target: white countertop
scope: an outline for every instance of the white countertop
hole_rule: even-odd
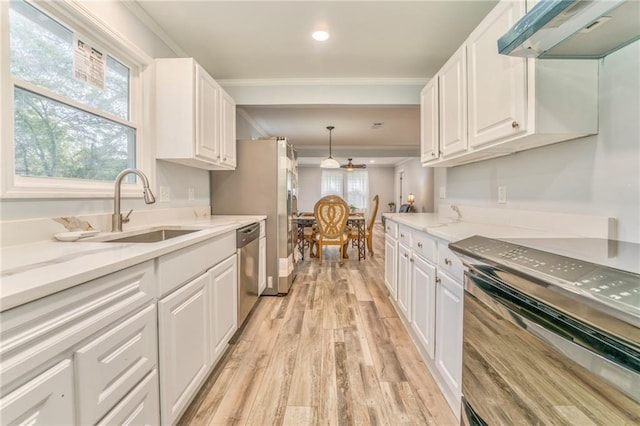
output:
[[[386,218],[426,233],[449,242],[456,241],[476,235],[481,235],[492,238],[536,238],[569,236],[569,235],[546,231],[515,226],[493,224],[459,220],[443,217],[433,213],[383,213]]]
[[[93,242],[85,241],[67,242],[47,241],[7,247],[0,250],[1,265],[0,270],[0,312],[8,309],[123,269],[225,233],[233,231],[245,225],[266,219],[266,216],[247,215],[237,216],[210,216],[205,218],[167,221],[161,225],[185,227],[187,229],[201,229],[203,230],[155,243],[135,243]],[[131,227],[123,235],[129,232],[143,227]]]

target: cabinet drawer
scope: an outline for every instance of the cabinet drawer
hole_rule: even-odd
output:
[[[39,366],[43,366],[57,355],[69,350],[91,336],[152,301],[155,294],[156,283],[153,259],[141,264],[107,275],[103,277],[29,303],[1,313],[0,320],[2,326],[0,346],[0,382],[7,385],[16,380],[25,381]]]
[[[410,228],[409,228],[405,226],[401,225],[399,226],[398,235],[398,241],[407,247],[411,248],[411,236],[412,232]]]
[[[234,231],[224,234],[172,253],[160,257],[158,265],[159,285],[158,299],[174,290],[191,279],[201,274],[216,264],[234,254],[236,250],[236,236]]]
[[[157,365],[157,345],[156,308],[154,304],[114,327],[77,351],[75,355],[75,364],[79,389],[83,390],[78,394],[79,405],[79,424],[93,424],[103,416]]]
[[[3,425],[16,424],[67,425],[75,424],[73,406],[73,377],[70,359],[66,359],[0,399],[0,416]]]
[[[134,425],[160,425],[159,412],[158,381],[157,370],[154,370],[140,383],[115,407],[97,424],[101,426],[129,424]]]
[[[386,235],[392,238],[397,239],[398,228],[398,224],[387,219],[385,222],[385,231]]]
[[[426,233],[418,232],[414,231],[412,238],[412,247],[413,251],[424,259],[434,264],[437,262],[436,253],[436,240],[430,237]]]
[[[445,241],[439,241],[438,254],[438,270],[448,273],[453,278],[460,283],[463,283],[464,267],[460,258],[448,248],[448,243]]]

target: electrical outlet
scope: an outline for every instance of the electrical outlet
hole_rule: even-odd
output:
[[[160,190],[159,199],[160,202],[169,202],[171,197],[170,191],[170,187],[164,186],[160,186]]]
[[[195,199],[195,189],[193,187],[189,187],[188,190],[188,200],[191,201]]]
[[[439,198],[441,199],[445,199],[446,197],[446,186],[440,186],[439,189]]]
[[[267,279],[267,287],[269,288],[273,288],[273,278],[272,276],[268,276]]]
[[[498,189],[498,203],[501,204],[506,204],[507,201],[506,186],[499,186]]]

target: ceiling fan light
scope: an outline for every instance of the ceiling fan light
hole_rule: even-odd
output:
[[[330,157],[329,157],[321,161],[320,166],[322,168],[340,168],[340,164],[334,158]]]

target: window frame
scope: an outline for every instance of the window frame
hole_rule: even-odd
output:
[[[151,110],[153,79],[153,59],[140,49],[110,27],[79,2],[70,0],[56,2],[24,0],[70,29],[87,37],[104,49],[106,53],[129,68],[130,72],[130,120],[126,123],[135,125],[136,145],[136,168],[143,170],[151,182],[155,182],[156,172],[153,139],[153,126]],[[9,33],[9,1],[0,3],[0,148],[1,152],[0,167],[0,199],[21,198],[112,198],[114,191],[114,182],[66,178],[30,177],[15,175],[14,100],[15,86],[30,90],[37,88],[35,92],[57,101],[61,101],[60,96],[48,90],[24,81],[11,74],[11,57]],[[135,183],[122,183],[122,197],[138,197],[143,187],[138,179]],[[82,111],[91,112],[91,107],[83,105]],[[63,104],[76,106],[64,97]],[[115,119],[119,123],[123,123],[123,119]]]
[[[323,169],[321,173],[320,186],[320,192],[321,196],[330,195],[327,193],[323,193],[323,185],[325,173],[328,174],[341,175],[341,185],[342,183],[341,193],[337,194],[342,198],[349,204],[349,176],[353,173],[367,173],[366,181],[367,180],[365,191],[365,202],[363,207],[357,207],[366,214],[369,209],[370,200],[368,199],[369,195],[369,178],[367,170],[350,171],[339,169]]]

